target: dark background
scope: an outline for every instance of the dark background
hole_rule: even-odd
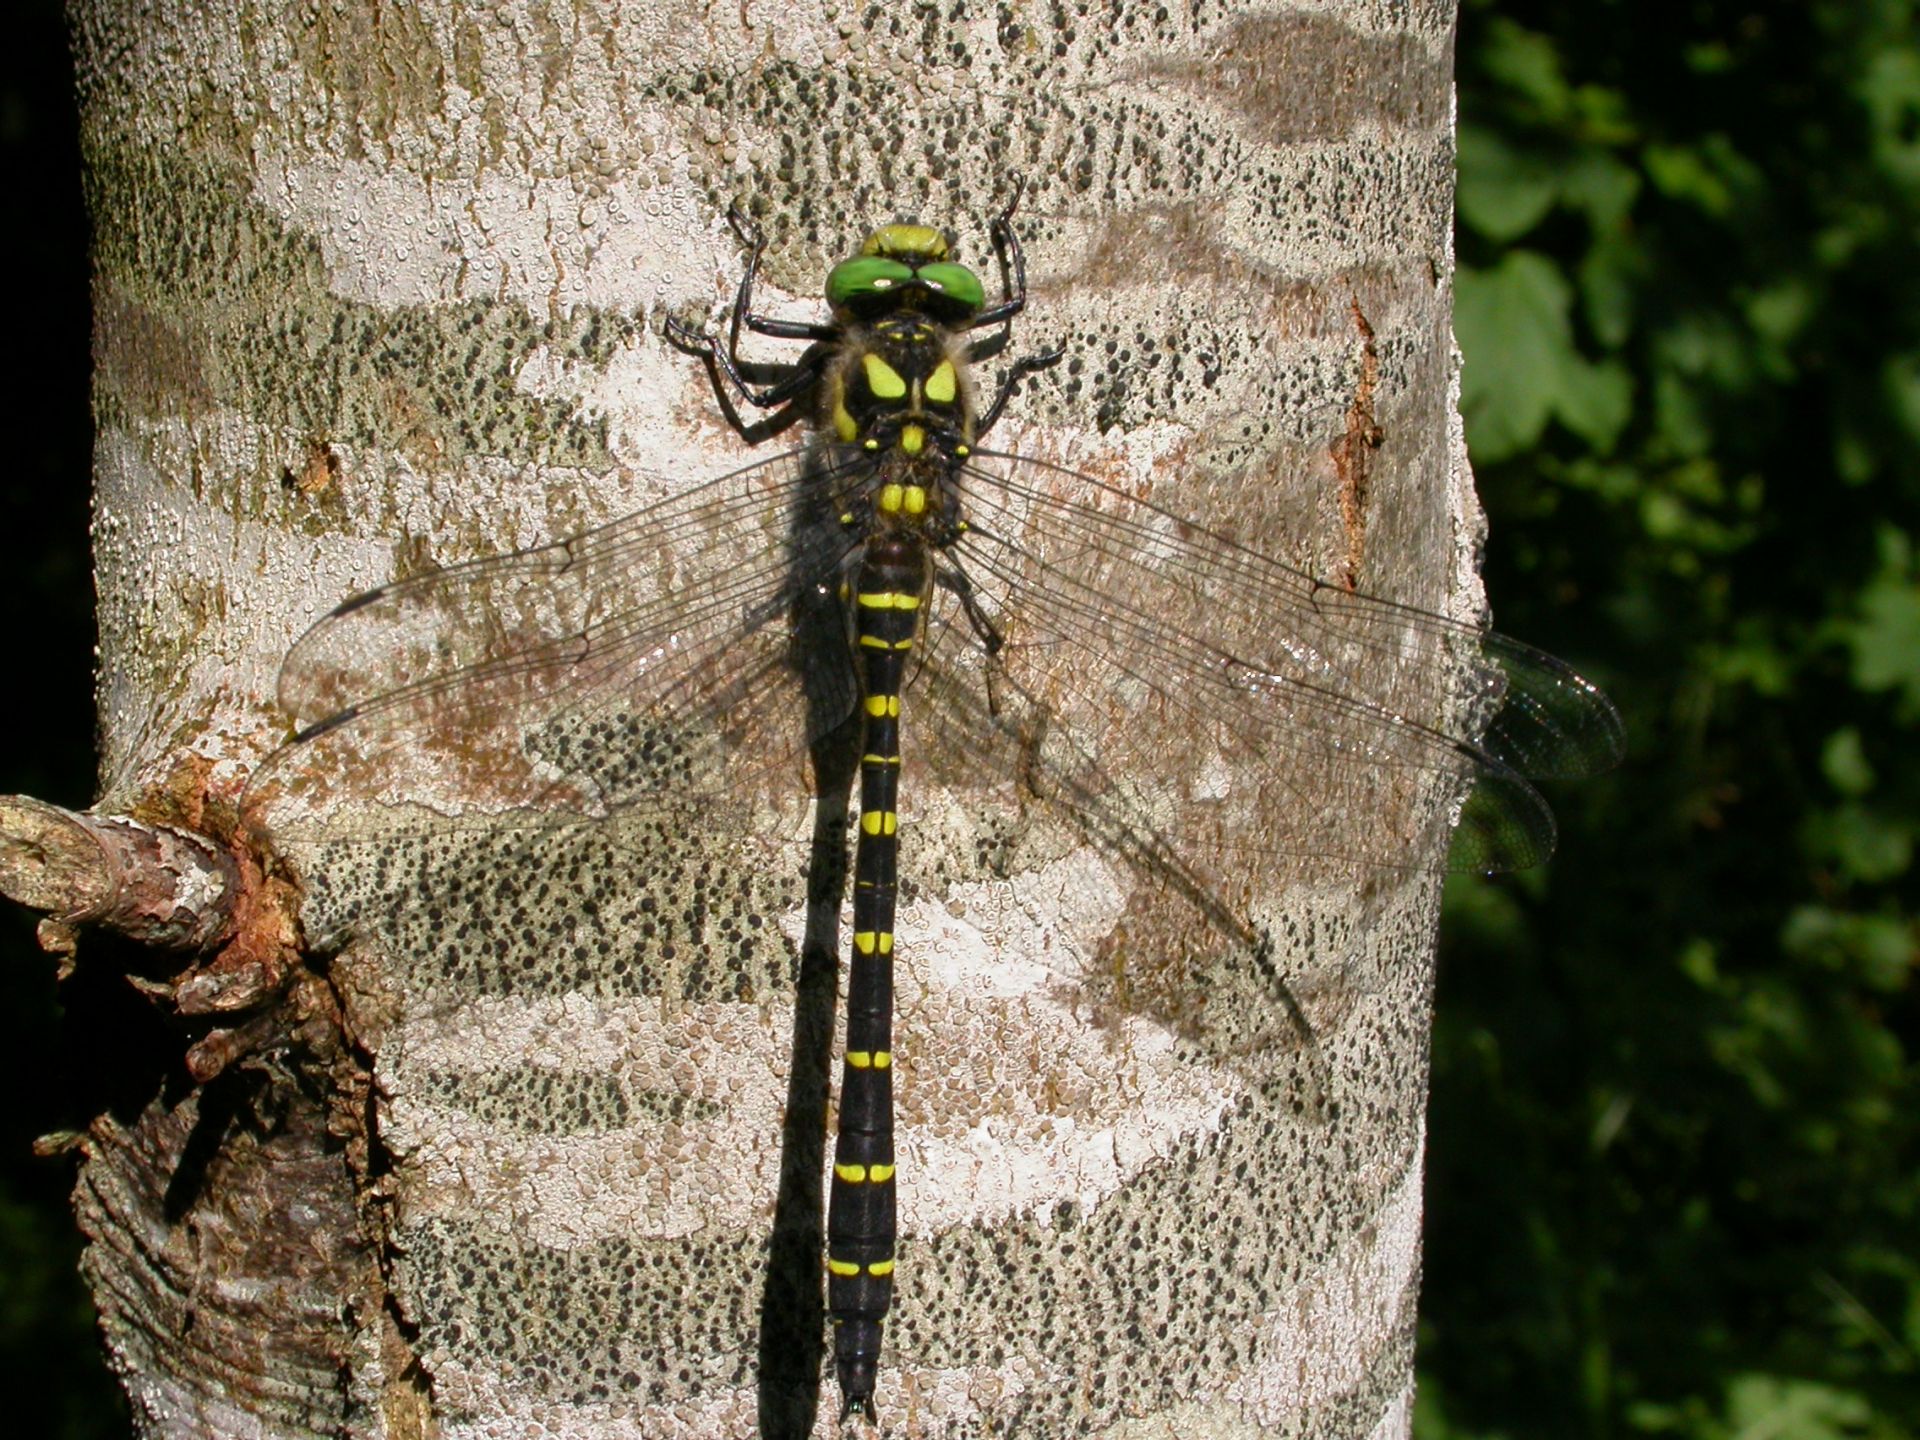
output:
[[[1466,2],[1460,44],[1461,167],[1458,300],[1470,441],[1492,526],[1487,581],[1502,627],[1576,661],[1618,699],[1632,730],[1632,758],[1619,776],[1552,795],[1564,825],[1559,858],[1543,873],[1456,885],[1443,937],[1431,1119],[1418,1433],[1425,1440],[1666,1435],[1712,1440],[1883,1440],[1917,1433],[1920,1393],[1920,1164],[1912,859],[1920,786],[1913,750],[1920,707],[1920,21],[1910,0]],[[85,224],[65,36],[55,2],[13,6],[0,50],[0,148],[12,203],[1,262],[27,300],[8,386],[1,604],[24,739],[0,748],[0,788],[81,807],[93,796]],[[66,1201],[72,1162],[32,1158],[33,1136],[87,1120],[90,1058],[59,1025],[52,962],[33,947],[31,919],[0,906],[0,1000],[9,1018],[0,1156],[0,1362],[10,1432],[39,1437],[123,1436],[126,1412],[99,1358]]]
[[[87,245],[74,100],[64,21],[57,0],[32,0],[9,8],[0,28],[0,195],[10,196],[0,232],[0,268],[17,296],[6,347],[13,355],[1,384],[6,456],[0,464],[0,612],[8,633],[7,712],[12,739],[0,745],[0,789],[83,809],[94,797],[93,616],[88,538],[91,432],[88,392],[90,332]],[[86,1055],[73,1052],[77,1036],[62,1029],[53,962],[34,942],[36,916],[0,900],[0,1012],[5,1019],[0,1081],[0,1237],[0,1426],[17,1436],[61,1440],[128,1435],[126,1407],[101,1355],[89,1301],[77,1271],[80,1243],[68,1202],[74,1161],[34,1158],[36,1136],[87,1124]]]

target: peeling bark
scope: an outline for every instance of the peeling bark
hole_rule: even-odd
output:
[[[232,926],[237,878],[231,860],[207,840],[176,828],[148,826],[126,817],[79,814],[21,796],[0,797],[0,892],[28,907],[51,912],[43,930],[50,951],[70,953],[73,928],[92,925],[112,930],[139,944],[167,950],[197,951],[213,946]]]

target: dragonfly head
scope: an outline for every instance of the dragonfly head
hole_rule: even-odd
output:
[[[858,255],[835,266],[827,278],[826,299],[838,321],[871,322],[898,312],[914,312],[946,325],[964,325],[985,306],[984,285],[973,271],[951,260],[948,239],[939,231],[915,224],[896,223],[881,227],[868,236]]]

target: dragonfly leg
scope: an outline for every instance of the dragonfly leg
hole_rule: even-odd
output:
[[[737,363],[739,335],[742,324],[756,333],[772,337],[821,343],[836,343],[843,337],[839,327],[806,322],[786,321],[756,314],[752,310],[752,287],[765,246],[764,236],[757,223],[736,206],[729,210],[729,220],[747,250],[747,264],[737,291],[730,323],[729,348]]]
[[[747,251],[747,261],[731,308],[725,345],[712,335],[697,331],[670,316],[665,326],[669,340],[692,352],[703,354],[715,364],[745,401],[761,409],[775,409],[799,397],[816,383],[834,346],[844,338],[838,326],[784,321],[752,312],[752,290],[766,242],[758,224],[736,206],[729,211],[729,220]],[[742,324],[755,332],[775,338],[810,341],[817,347],[785,367],[792,371],[785,378],[759,387],[745,379],[739,349]]]
[[[1005,643],[1004,635],[985,612],[979,601],[968,576],[957,566],[936,568],[934,582],[957,598],[985,653],[990,656],[998,653]]]
[[[782,379],[763,386],[755,386],[744,377],[730,344],[724,345],[716,337],[696,330],[669,316],[665,325],[667,338],[681,348],[704,357],[714,364],[744,400],[760,409],[775,409],[802,395],[817,382],[832,351],[826,347],[810,351],[799,360],[783,367],[791,372]]]
[[[1054,364],[1064,356],[1064,349],[1057,349],[1041,354],[1025,357],[1015,362],[1005,373],[995,398],[977,422],[974,433],[976,438],[988,432],[997,420],[1022,379]]]
[[[1010,339],[1012,319],[1023,310],[1028,297],[1023,253],[1011,221],[1024,191],[1025,176],[1016,178],[1014,193],[1005,208],[992,222],[990,231],[996,251],[1001,261],[1004,295],[1003,301],[975,316],[969,324],[970,329],[999,325],[1007,328],[992,344],[1003,345]]]

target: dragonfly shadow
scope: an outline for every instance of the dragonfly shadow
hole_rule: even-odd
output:
[[[819,1259],[825,1245],[825,1215],[820,1178],[824,1171],[840,954],[840,913],[848,875],[848,816],[859,751],[859,725],[845,722],[818,739],[811,748],[817,806],[807,868],[807,896],[794,1003],[793,1028],[776,1195],[767,1268],[761,1294],[757,1400],[760,1436],[773,1440],[801,1440],[812,1433],[821,1398],[825,1344],[824,1278]],[[803,634],[796,639],[800,646],[833,636]],[[830,610],[817,618],[822,632],[832,623]]]

